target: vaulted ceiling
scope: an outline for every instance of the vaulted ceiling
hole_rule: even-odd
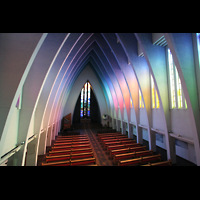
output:
[[[46,34],[38,33],[11,33],[7,34],[0,34],[0,65],[1,69],[0,80],[0,93],[2,97],[0,103],[2,109],[0,119],[0,134],[2,145],[0,151],[2,155],[15,144],[28,141],[28,138],[39,133],[41,129],[45,129],[54,124],[58,124],[63,116],[68,113],[64,112],[69,97],[75,82],[86,66],[90,66],[98,80],[102,90],[107,108],[107,114],[113,117],[115,112],[118,119],[118,110],[120,110],[122,121],[124,117],[124,109],[126,109],[127,115],[127,122],[131,122],[130,105],[130,97],[132,100],[136,121],[139,120],[138,91],[140,88],[144,102],[148,126],[151,127],[152,123],[151,118],[152,114],[150,96],[150,74],[152,75],[161,105],[162,115],[165,124],[164,128],[166,133],[170,126],[167,75],[167,65],[165,48],[161,46],[153,45],[151,33],[50,33]],[[194,119],[195,124],[199,118],[194,117],[195,104],[198,102],[197,95],[191,88],[196,86],[195,81],[193,81],[194,71],[187,75],[187,67],[183,61],[183,52],[185,52],[189,66],[194,66],[194,62],[190,60],[193,55],[191,43],[192,39],[191,34],[177,34],[165,33],[165,38],[176,62],[177,69],[179,73],[188,107],[191,111],[191,115]],[[10,128],[10,124],[16,122],[17,131],[9,132]],[[19,98],[20,104],[18,110],[17,117],[13,117],[15,114],[16,104]],[[7,147],[8,134],[15,138]],[[143,57],[138,57],[138,44],[144,55]],[[191,98],[194,100],[190,103]],[[189,84],[186,80],[190,80]]]

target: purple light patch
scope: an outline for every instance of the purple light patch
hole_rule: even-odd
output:
[[[17,108],[19,108],[20,96],[21,95],[19,95],[16,105]]]

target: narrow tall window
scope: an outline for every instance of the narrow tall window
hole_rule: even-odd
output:
[[[178,104],[178,108],[183,108],[183,103],[182,92],[181,81],[179,77],[177,69],[175,67],[176,71],[176,75],[177,87],[177,92]]]
[[[171,108],[176,108],[178,107],[179,109],[183,108],[187,109],[187,103],[186,101],[183,93],[181,81],[178,73],[177,69],[173,60],[172,53],[171,55],[170,49],[168,49],[168,53],[169,69],[170,84],[171,98]]]
[[[196,33],[197,39],[197,47],[199,60],[199,66],[200,64],[200,33]]]
[[[84,88],[82,88],[81,93],[81,107],[80,116],[83,117],[83,98]]]
[[[87,82],[84,87],[85,92],[84,105],[84,116],[86,116],[87,110]]]
[[[90,116],[90,83],[88,81],[88,103],[87,116]]]
[[[171,106],[172,108],[176,108],[176,102],[175,87],[175,80],[174,71],[174,67],[172,55],[170,51],[170,49],[168,49],[168,53],[169,67],[170,81],[171,97]]]
[[[91,90],[92,88],[90,83],[89,82],[88,80],[84,85],[82,89],[81,90],[81,100],[80,115],[81,119],[83,117],[90,117],[90,102]]]

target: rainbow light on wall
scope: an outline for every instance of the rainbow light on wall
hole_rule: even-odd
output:
[[[144,104],[142,98],[141,92],[139,88],[139,108],[144,108]]]
[[[134,107],[133,106],[133,103],[131,97],[130,98],[130,108]]]
[[[155,108],[155,88],[153,78],[151,74],[151,88],[152,102],[152,108]]]

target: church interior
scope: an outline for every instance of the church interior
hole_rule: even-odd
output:
[[[194,33],[0,33],[0,162],[0,166],[146,166],[200,166],[200,33]]]

